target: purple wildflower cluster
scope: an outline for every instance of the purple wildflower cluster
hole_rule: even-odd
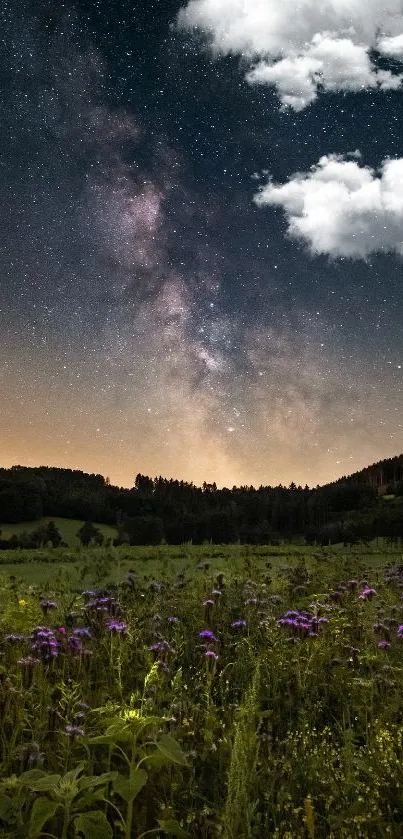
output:
[[[247,625],[245,620],[243,619],[237,619],[231,623],[231,628],[237,629],[241,629],[246,628]]]
[[[176,650],[165,640],[161,640],[148,647],[149,651],[153,653],[155,660],[167,664],[167,662],[172,656],[176,654]]]
[[[75,725],[71,724],[69,724],[65,726],[65,732],[68,737],[73,741],[78,737],[80,736],[84,736],[84,729],[80,726]]]
[[[49,611],[58,608],[58,603],[55,601],[44,599],[40,601],[40,606],[42,610],[44,615],[46,616]]]
[[[85,604],[85,610],[93,615],[100,615],[105,614],[114,615],[116,611],[116,603],[115,599],[111,596],[96,596],[88,600]],[[88,595],[88,592],[83,593]]]
[[[114,633],[118,633],[125,634],[128,628],[127,624],[123,621],[119,620],[112,620],[108,621],[106,625],[109,630]]]
[[[370,586],[367,580],[350,579],[336,584],[334,590],[329,593],[329,599],[336,603],[342,602],[348,595],[355,594],[360,587],[361,589],[357,599],[364,600],[370,600],[377,593],[375,589]]]
[[[388,650],[391,646],[391,627],[387,624],[393,621],[389,621],[388,623],[379,621],[373,625],[374,633],[383,636],[377,643],[378,649]],[[403,625],[399,625],[397,628],[397,639],[403,640]]]
[[[369,584],[365,584],[365,586],[361,593],[359,594],[358,599],[366,601],[366,600],[370,600],[374,597],[373,596],[377,594],[376,590],[368,585]]]
[[[322,617],[305,610],[300,611],[296,610],[287,610],[277,622],[280,627],[292,630],[298,638],[310,637],[313,638],[318,637],[320,630],[324,628],[328,623],[328,618]]]
[[[64,625],[53,628],[43,625],[37,626],[30,635],[7,634],[4,639],[10,644],[29,644],[29,648],[18,661],[19,665],[25,669],[32,669],[36,664],[41,663],[49,664],[61,654],[74,654],[82,656],[91,656],[91,650],[86,646],[103,627],[113,633],[125,634],[128,628],[126,623],[115,616],[117,605],[114,598],[96,590],[89,590],[82,593],[85,601],[83,611],[90,625],[84,626],[78,626],[68,631]],[[49,610],[57,608],[58,604],[54,601],[44,600],[40,603],[45,616]]]
[[[55,631],[44,626],[37,626],[32,633],[32,649],[41,661],[48,663],[52,661],[58,655],[59,649],[59,642],[56,637]]]
[[[105,627],[113,634],[126,634],[128,629],[128,625],[121,617],[119,606],[114,597],[108,594],[104,591],[88,590],[82,593],[85,601],[83,609],[86,617],[97,633]],[[91,626],[87,629],[83,629],[81,637],[92,637]]]
[[[85,648],[84,641],[92,639],[92,633],[89,627],[78,627],[72,630],[71,634],[67,634],[65,627],[60,627],[56,630],[42,626],[34,628],[31,638],[32,644],[31,648],[40,661],[47,663],[51,662],[55,658],[62,652],[77,654],[89,654],[90,651]]]
[[[217,639],[213,632],[208,629],[204,629],[198,633],[200,639],[202,639],[201,647],[204,651],[204,654],[207,659],[217,661],[219,657],[215,649],[212,649],[211,646],[217,643]]]

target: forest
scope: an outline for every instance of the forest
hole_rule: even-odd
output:
[[[119,533],[115,544],[172,544],[212,542],[218,544],[275,544],[280,540],[299,540],[309,544],[352,544],[383,536],[395,543],[403,537],[403,454],[372,465],[352,475],[326,485],[314,488],[295,486],[246,486],[218,489],[215,483],[204,483],[201,488],[185,481],[136,474],[132,488],[119,488],[101,475],[87,474],[82,471],[43,466],[35,468],[20,466],[0,470],[0,523],[38,522],[42,516],[61,517],[114,525]],[[35,540],[24,544],[17,538],[11,543],[0,536],[0,547],[36,547]]]

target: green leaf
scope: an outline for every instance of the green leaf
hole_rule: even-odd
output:
[[[107,727],[104,734],[102,735],[91,738],[87,741],[91,744],[115,744],[119,742],[132,742],[133,738],[133,735],[129,727],[123,721],[119,721],[119,723],[115,723]]]
[[[37,780],[48,776],[48,773],[46,771],[39,769],[32,769],[22,773],[19,777],[19,780],[23,782]]]
[[[24,784],[34,791],[55,791],[59,785],[62,776],[55,774],[51,774],[45,773],[45,777],[42,777],[27,779],[28,771],[25,775]]]
[[[92,789],[96,787],[107,783],[115,778],[117,773],[115,772],[107,772],[97,776],[93,776],[85,777],[81,778],[79,782],[80,790]]]
[[[67,772],[63,777],[63,781],[65,782],[69,782],[69,783],[77,778],[80,773],[81,773],[85,766],[85,762],[80,762],[75,768]]]
[[[166,766],[170,762],[166,755],[156,749],[152,754],[147,755],[146,764],[148,769],[153,770],[159,770]]]
[[[0,819],[6,823],[12,819],[14,813],[13,802],[12,798],[6,795],[0,795]]]
[[[59,805],[45,797],[39,797],[34,802],[31,813],[29,824],[29,834],[28,832],[29,839],[33,839],[41,835],[44,824],[53,817]]]
[[[139,724],[141,729],[152,725],[160,725],[161,723],[161,717],[154,715],[148,715],[150,716],[138,718]]]
[[[133,740],[133,735],[128,725],[122,721],[118,722],[120,723],[113,724],[107,728],[105,732],[105,736],[112,738],[112,742],[129,742]]]
[[[113,785],[114,791],[127,802],[134,800],[140,791],[147,782],[148,776],[144,769],[140,768],[133,770],[128,778],[119,772],[114,780]]]
[[[184,839],[189,835],[181,826],[178,821],[171,819],[172,820],[167,820],[158,820],[158,825],[161,830],[170,835],[181,837]]]
[[[79,813],[89,808],[96,806],[98,802],[108,802],[105,796],[105,789],[97,788],[96,789],[84,791],[72,804],[72,812]]]
[[[187,759],[178,742],[168,734],[163,734],[156,743],[157,748],[167,757],[172,761],[181,765],[186,766],[187,764]]]
[[[88,811],[90,812],[83,813],[75,818],[74,822],[76,830],[84,835],[84,839],[113,839],[113,830],[104,813],[100,811]]]

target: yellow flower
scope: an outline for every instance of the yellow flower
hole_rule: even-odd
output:
[[[25,607],[26,605],[26,601],[24,599],[20,599],[18,602],[18,605],[21,607]]]

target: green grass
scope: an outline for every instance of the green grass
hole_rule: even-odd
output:
[[[64,541],[71,547],[79,546],[79,540],[76,534],[83,524],[83,520],[68,519],[64,518],[46,516],[38,520],[19,523],[10,523],[0,524],[1,538],[8,539],[14,534],[19,535],[24,532],[31,532],[35,530],[40,526],[45,525],[53,521],[61,534]],[[118,536],[116,528],[108,525],[93,523],[101,532],[105,539],[114,539]]]
[[[309,571],[320,566],[324,585],[333,577],[337,570],[348,562],[350,566],[350,576],[357,574],[359,568],[371,574],[377,574],[377,570],[389,563],[400,564],[402,551],[382,546],[378,549],[374,542],[370,547],[362,546],[347,549],[343,546],[311,547],[296,545],[268,546],[226,545],[139,546],[133,547],[125,546],[105,548],[82,548],[77,541],[70,548],[0,551],[0,576],[15,576],[21,584],[36,585],[51,587],[58,583],[68,583],[72,586],[93,585],[101,582],[118,584],[129,571],[135,571],[142,582],[163,580],[168,581],[177,580],[182,573],[188,581],[194,578],[208,581],[219,572],[244,579],[252,577],[254,573],[264,574],[278,586],[288,570],[303,562]],[[204,571],[197,567],[208,562],[209,568]],[[68,523],[74,524],[73,532],[81,524],[77,521]]]
[[[0,834],[9,839],[76,836],[133,839],[176,835],[196,839],[401,839],[403,816],[402,751],[403,746],[401,595],[403,581],[401,549],[375,545],[318,547],[221,545],[76,548],[0,552]],[[98,600],[83,590],[106,586],[111,597]],[[136,580],[124,580],[127,570],[137,572]],[[368,581],[372,596],[361,597]]]

